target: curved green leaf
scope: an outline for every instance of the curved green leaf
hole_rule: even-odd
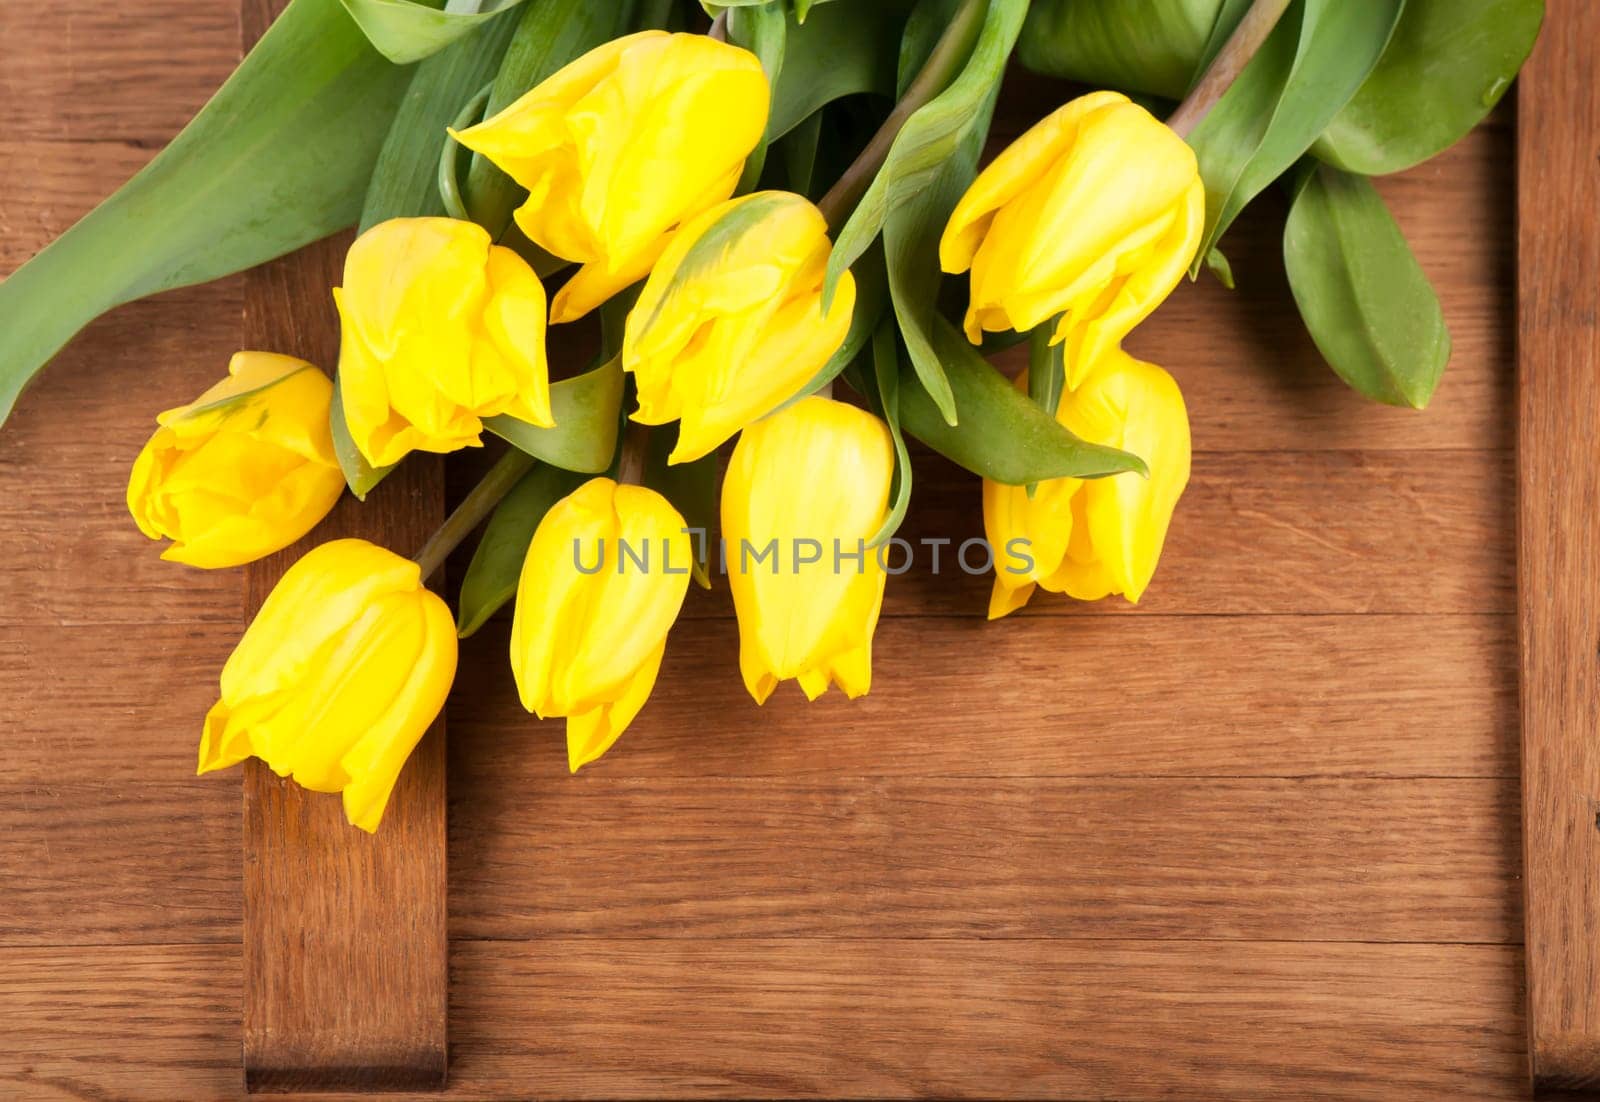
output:
[[[728,23],[728,41],[748,50],[758,58],[771,86],[778,84],[785,59],[788,22],[780,3],[769,3],[762,6],[741,8],[730,12]],[[770,135],[765,133],[755,148],[748,156],[735,194],[744,194],[754,189],[764,167]]]
[[[998,89],[998,82],[980,106],[977,119],[952,155],[945,159],[933,178],[890,210],[883,226],[883,247],[892,302],[913,368],[948,423],[957,424],[959,412],[939,357],[934,350],[930,331],[938,314],[937,302],[942,280],[939,258],[939,240],[953,210],[976,176],[978,159],[986,139]]]
[[[562,469],[584,473],[599,473],[610,467],[615,451],[624,380],[620,357],[615,357],[593,371],[551,384],[551,407],[556,426],[544,429],[504,414],[484,419],[485,428],[535,458]]]
[[[910,0],[881,0],[865,4],[832,4],[816,8],[804,22],[791,23],[787,29],[784,66],[773,89],[767,134],[768,142],[775,141],[829,102],[851,95],[871,92],[891,98],[895,91],[897,54]]]
[[[335,0],[294,0],[220,90],[180,134],[135,177],[0,285],[0,423],[8,416],[22,387],[81,327],[106,310],[149,294],[217,278],[262,263],[355,223],[380,147],[411,73],[391,65],[372,48]]]
[[[537,527],[552,506],[579,486],[581,477],[544,464],[536,464],[496,507],[475,550],[461,584],[457,624],[459,637],[466,638],[478,630],[489,618],[515,596],[526,553]]]
[[[471,0],[449,4],[442,10],[437,0],[341,0],[342,4],[375,48],[395,64],[406,65],[429,57],[491,20],[520,4],[523,0]]]
[[[373,170],[359,225],[360,232],[390,218],[444,215],[445,211],[435,179],[441,154],[448,137],[444,129],[455,122],[462,107],[495,77],[515,27],[513,21],[502,21],[483,28],[415,66],[413,74]]]
[[[1385,53],[1352,100],[1339,112],[1311,150],[1317,157],[1338,167],[1370,176],[1398,172],[1430,158],[1459,140],[1496,105],[1532,49],[1543,17],[1544,0],[1410,0]]]
[[[1118,449],[1087,443],[1071,433],[986,362],[950,323],[941,318],[933,329],[934,342],[962,415],[960,427],[949,425],[913,373],[902,370],[899,389],[900,421],[906,431],[968,470],[996,481],[1018,486],[1060,477],[1100,477],[1132,470],[1148,475],[1143,459]]]
[[[1449,358],[1451,343],[1437,296],[1380,196],[1368,179],[1319,164],[1305,177],[1285,225],[1284,254],[1290,285],[1301,314],[1322,355],[1337,374],[1363,395],[1388,404],[1424,408],[1431,398]]]
[[[1217,24],[1225,0],[1034,0],[1016,50],[1021,65],[1038,72],[1099,87],[1179,99],[1189,89],[1198,63]]]
[[[1214,245],[1249,201],[1297,161],[1356,92],[1384,51],[1406,0],[1295,0],[1254,58],[1191,135],[1206,193],[1206,233],[1190,271],[1196,274]]]
[[[973,44],[959,75],[931,100],[911,114],[895,138],[884,163],[838,235],[824,282],[824,302],[829,301],[840,274],[864,252],[882,230],[889,211],[917,197],[925,189],[935,186],[941,172],[975,128],[985,126],[990,106],[1026,13],[1028,0],[990,0]]]
[[[888,426],[894,447],[895,465],[890,509],[880,527],[868,541],[869,546],[875,548],[894,536],[904,521],[910,503],[913,475],[910,459],[900,421],[899,398],[900,363],[894,326],[886,318],[873,335],[873,362],[877,409]]]

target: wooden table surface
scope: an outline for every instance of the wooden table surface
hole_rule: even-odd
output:
[[[452,1097],[895,1096],[1471,1099],[1524,1097],[1514,571],[1512,114],[1504,109],[1450,153],[1380,185],[1440,292],[1456,351],[1434,405],[1423,415],[1362,404],[1329,373],[1298,326],[1278,260],[1281,201],[1260,201],[1224,242],[1241,286],[1187,285],[1129,343],[1182,382],[1194,421],[1195,471],[1153,588],[1139,609],[1038,597],[1024,615],[985,625],[986,580],[918,571],[890,582],[871,697],[806,705],[790,686],[759,710],[741,688],[727,591],[691,595],[650,706],[604,763],[567,777],[559,729],[522,713],[506,668],[504,619],[467,643],[448,715]],[[125,474],[159,410],[185,402],[220,374],[241,339],[241,279],[134,303],[91,327],[24,397],[0,444],[0,1097],[230,1099],[240,1094],[240,776],[193,776],[200,722],[244,617],[243,575],[163,564],[124,511]],[[238,60],[238,0],[152,0],[132,7],[66,0],[48,6],[0,2],[0,274],[13,269],[148,160]],[[977,482],[924,457],[907,537],[980,533]]]

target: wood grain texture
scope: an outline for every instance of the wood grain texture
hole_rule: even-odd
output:
[[[338,797],[307,792],[253,758],[244,765],[244,1063],[247,1089],[266,1090],[443,1086],[447,1059],[446,801],[443,717],[415,749],[391,795],[379,833],[369,835],[348,826]],[[323,242],[246,275],[244,343],[333,365],[337,355],[338,326],[328,289],[338,283],[347,238]],[[436,458],[417,456],[359,504],[349,495],[304,543],[246,569],[249,608],[257,608],[283,570],[311,544],[356,535],[407,555],[419,547],[444,516],[442,471]]]
[[[445,752],[443,716],[416,747],[390,797],[380,830],[372,836],[348,826],[338,797],[307,792],[252,758],[244,766],[243,1038],[246,1090],[443,1087],[447,1070],[448,953]],[[348,236],[315,245],[245,275],[244,345],[301,356],[330,370],[338,358],[338,321],[329,290],[339,282]],[[443,468],[437,457],[417,456],[359,504],[349,495],[303,544],[246,569],[248,608],[257,608],[281,573],[306,547],[332,538],[361,537],[406,555],[415,551],[444,518]],[[246,48],[269,26],[283,0],[245,0],[240,23]]]
[[[1379,409],[1347,394],[1297,327],[1280,264],[1281,199],[1265,194],[1228,235],[1240,289],[1187,282],[1129,344],[1182,380],[1200,453],[1161,571],[1141,608],[1043,598],[1010,622],[982,623],[987,581],[914,573],[891,584],[871,697],[806,704],[788,689],[758,710],[739,686],[726,592],[692,597],[650,704],[613,754],[575,778],[564,775],[557,725],[522,714],[505,673],[505,623],[468,642],[449,712],[451,1098],[961,1097],[1102,1099],[1525,1098],[1516,808],[1517,699],[1513,593],[1512,120],[1506,110],[1437,161],[1378,184],[1438,287],[1456,351],[1427,413]],[[27,393],[0,438],[0,1098],[235,1099],[245,1091],[239,1051],[266,1036],[244,997],[242,874],[261,905],[291,913],[260,871],[291,859],[241,822],[233,777],[193,777],[195,739],[220,666],[271,575],[203,574],[163,564],[122,512],[126,470],[158,410],[187,400],[214,379],[241,340],[241,308],[263,339],[331,367],[333,248],[253,276],[133,304],[91,327]],[[151,1],[134,13],[71,0],[35,12],[0,0],[0,91],[27,104],[0,143],[0,273],[20,263],[146,162],[236,61],[237,27],[263,27],[270,0]],[[275,927],[280,962],[362,952],[388,985],[444,975],[443,956],[418,962],[394,902],[418,903],[429,937],[446,921],[443,867],[428,890],[395,889],[379,919],[333,914],[327,897],[294,900],[303,928]],[[254,808],[289,817],[327,845],[313,856],[342,877],[381,857],[338,821],[337,803],[252,776]],[[941,461],[920,457],[911,536],[977,533],[976,484]],[[437,509],[437,482],[388,482],[365,510],[347,503],[315,538]],[[394,1008],[339,989],[345,1041]],[[1013,130],[1066,92],[1045,81],[999,116]],[[443,741],[432,738],[401,784],[443,785]],[[282,977],[327,1001],[335,976],[308,964]],[[384,825],[444,845],[442,818]],[[396,1005],[439,1021],[444,997]]]
[[[1600,195],[1600,85],[1594,80],[1594,44],[1600,40],[1600,7],[1580,0],[1555,0],[1519,91],[1519,480],[1520,502],[1519,574],[1529,1022],[1532,1075],[1536,1091],[1600,1093],[1600,744],[1595,740],[1600,688],[1596,675],[1596,648],[1600,635],[1600,455]]]
[[[863,777],[1516,777],[1516,677],[1512,616],[1449,617],[1328,616],[1083,617],[1067,626],[1044,616],[989,625],[976,617],[886,619],[875,637],[875,684],[869,696],[850,702],[834,691],[807,706],[796,686],[786,684],[764,708],[751,701],[737,673],[737,629],[730,620],[684,620],[672,631],[656,691],[619,747],[626,755],[598,763],[582,777],[648,780],[741,777],[829,781]],[[522,709],[506,672],[509,626],[497,622],[463,644],[461,674],[451,706],[451,773],[461,793],[545,791],[567,784],[560,721],[540,722]],[[482,808],[475,798],[457,812],[472,820]],[[707,732],[706,715],[718,716],[716,730]],[[1129,699],[1155,703],[1129,709]]]
[[[470,1099],[605,1098],[929,1097],[1111,1099],[1132,1102],[1208,1097],[1231,1100],[1506,1100],[1524,1097],[1518,949],[1508,946],[1008,941],[891,939],[557,940],[455,943],[452,953],[453,1095]],[[0,949],[0,983],[11,996],[0,1091],[20,1100],[113,1097],[133,1102],[234,1097],[237,1071],[225,1057],[237,1008],[238,956],[226,945]]]

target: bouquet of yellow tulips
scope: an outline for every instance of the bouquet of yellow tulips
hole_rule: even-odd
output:
[[[1188,413],[1174,376],[1123,351],[1122,342],[1187,276],[1233,280],[1222,237],[1246,203],[1280,179],[1291,194],[1283,258],[1303,320],[1333,371],[1374,400],[1422,408],[1450,355],[1437,297],[1367,177],[1406,169],[1448,147],[1491,110],[1533,45],[1541,0],[707,0],[296,0],[192,124],[137,177],[0,286],[0,418],[32,375],[86,322],[120,302],[246,268],[344,228],[358,228],[333,295],[342,327],[338,363],[315,365],[265,350],[238,352],[221,381],[187,405],[161,413],[127,485],[132,518],[172,561],[209,570],[256,561],[309,535],[347,488],[361,498],[412,452],[451,453],[501,437],[504,455],[422,550],[344,539],[318,544],[285,573],[221,672],[220,699],[203,721],[201,773],[254,756],[313,791],[341,792],[350,823],[374,831],[405,760],[446,700],[463,636],[515,597],[509,664],[524,707],[541,718],[564,717],[571,770],[604,756],[647,703],[691,578],[726,577],[740,624],[740,675],[758,703],[790,679],[812,700],[835,684],[852,699],[871,688],[873,635],[886,585],[912,549],[894,536],[911,502],[910,436],[980,476],[991,619],[1016,611],[1040,588],[1082,600],[1139,599],[1150,584],[1191,464]],[[990,120],[1012,55],[1025,67],[1081,85],[1038,105],[1031,129],[986,158]],[[487,520],[454,612],[425,582]],[[548,330],[589,325],[595,352],[586,364],[551,363]],[[1027,341],[1028,369],[1008,380],[984,356]]]

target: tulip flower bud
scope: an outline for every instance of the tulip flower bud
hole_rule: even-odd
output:
[[[822,282],[831,251],[826,222],[815,206],[801,196],[784,192],[760,192],[723,203],[677,230],[628,316],[622,350],[624,368],[635,375],[639,407],[632,419],[651,426],[681,419],[678,440],[668,460],[673,463],[696,460],[797,393],[841,346],[848,332],[854,308],[855,285],[848,271],[842,275],[828,313],[822,311]]]
[[[735,447],[724,480],[721,511],[730,582],[740,629],[740,665],[747,690],[762,704],[781,681],[796,677],[809,700],[821,695],[833,681],[852,699],[870,690],[871,646],[885,587],[885,572],[876,550],[866,546],[886,517],[894,465],[893,443],[886,424],[868,412],[828,398],[809,397],[746,428]]]
[[[954,210],[940,242],[941,267],[949,274],[972,270],[965,328],[969,340],[978,344],[984,331],[1028,331],[1060,313],[1052,343],[1066,341],[1067,387],[1081,386],[1085,369],[1099,361],[1171,292],[1195,255],[1204,225],[1204,191],[1193,150],[1173,131],[1120,93],[1095,92],[1071,101],[1032,127],[980,173]]]
[[[1178,385],[1167,372],[1115,348],[1089,369],[1082,386],[1063,395],[1057,416],[1060,423],[1084,440],[1127,450],[1145,459],[1150,472],[1148,480],[1130,472],[1099,479],[1056,479],[1039,484],[1030,499],[1025,488],[985,481],[983,495],[986,536],[996,549],[996,579],[988,614],[992,620],[1025,605],[1036,585],[1088,601],[1119,593],[1137,604],[1154,574],[1173,512],[1190,476],[1191,442],[1187,411]],[[1018,538],[1029,541],[1012,554],[1007,551]]]
[[[333,385],[323,373],[306,361],[264,352],[239,352],[230,360],[228,376],[188,405],[158,414],[158,429],[136,458],[127,489],[127,505],[142,532],[153,539],[172,539],[161,558],[203,568],[227,567],[251,562],[291,544],[306,534],[332,509],[345,485],[334,454],[328,419]]]
[[[223,668],[220,699],[206,716],[197,772],[208,773],[256,755],[276,772],[315,792],[342,792],[347,821],[368,832],[375,831],[402,766],[445,703],[458,660],[454,620],[443,599],[424,588],[417,563],[360,539],[341,539],[314,548],[284,573]]]
[[[746,159],[760,140],[766,125],[771,91],[759,60],[747,50],[700,35],[651,30],[607,42],[567,65],[491,118],[454,136],[465,146],[485,156],[530,192],[514,218],[527,237],[554,255],[584,264],[554,300],[551,322],[572,321],[646,275],[664,245],[666,231],[732,195]]]
[[[345,418],[355,445],[376,468],[393,464],[413,450],[444,453],[481,443],[482,418],[504,413],[543,427],[553,427],[545,346],[546,293],[532,268],[512,250],[491,244],[487,231],[472,222],[432,217],[396,219],[377,224],[359,237],[346,255],[343,286],[333,291],[343,324],[338,382]]]
[[[669,631],[684,601],[693,560],[691,543],[682,515],[655,490],[601,477],[591,479],[546,512],[531,541],[519,580],[510,649],[512,667],[523,707],[543,718],[565,716],[569,768],[574,772],[603,755],[630,724],[653,689]]]

